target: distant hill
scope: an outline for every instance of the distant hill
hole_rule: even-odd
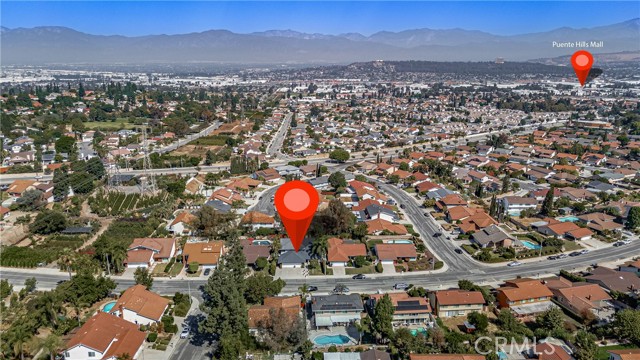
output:
[[[640,63],[640,51],[626,51],[628,52],[608,53],[598,54],[598,55],[594,62],[594,66],[598,66],[602,64],[615,63],[632,62],[636,63]],[[567,55],[563,56],[551,58],[534,59],[530,61],[535,62],[552,65],[560,65],[569,64],[570,62],[571,55]]]
[[[154,35],[130,37],[116,35],[106,36],[88,34],[64,27],[38,27],[34,28],[0,29],[0,61],[4,64],[98,64],[219,63],[252,64],[343,64],[370,60],[488,61],[501,57],[508,61],[525,61],[530,59],[553,58],[570,54],[574,49],[552,48],[551,41],[604,41],[605,47],[601,49],[589,49],[594,53],[640,52],[640,18],[601,27],[583,29],[561,28],[546,32],[508,36],[496,35],[479,31],[459,29],[436,30],[427,28],[394,32],[382,31],[369,36],[356,33],[333,35],[303,33],[292,30],[272,30],[247,34],[239,34],[224,30],[212,30],[196,33],[173,35]]]

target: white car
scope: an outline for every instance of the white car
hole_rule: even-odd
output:
[[[522,263],[518,261],[514,261],[509,263],[506,265],[510,267],[517,266],[518,266],[522,264]]]
[[[190,330],[187,328],[185,328],[180,334],[180,339],[183,339],[188,338],[189,334],[190,334]]]
[[[622,243],[626,245],[630,244],[633,241],[630,239],[624,239],[620,241],[622,242]]]

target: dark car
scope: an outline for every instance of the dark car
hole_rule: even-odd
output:
[[[400,204],[400,208],[403,209],[405,208],[405,205],[404,204]]]
[[[57,282],[57,285],[60,285],[68,281],[66,280],[61,280]]]
[[[430,216],[429,215],[429,213],[425,212],[424,215],[426,217]]]
[[[556,256],[550,256],[546,259],[551,260],[556,260],[559,258]]]
[[[204,270],[204,276],[208,276],[210,274],[211,270],[211,269],[208,268]]]
[[[439,237],[443,235],[441,232],[437,232],[432,235],[435,237]]]
[[[455,252],[459,254],[463,254],[463,250],[459,248],[457,248],[453,250],[455,251]]]
[[[366,276],[363,274],[358,274],[356,275],[355,275],[351,278],[354,279],[366,279]]]
[[[619,247],[624,245],[625,244],[621,241],[618,241],[614,243],[613,244],[614,247]]]
[[[576,251],[571,253],[568,255],[572,257],[580,256],[581,254],[581,252]]]
[[[318,289],[318,287],[316,286],[308,286],[307,289],[307,291],[311,292],[319,290]]]

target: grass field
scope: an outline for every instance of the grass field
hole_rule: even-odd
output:
[[[108,121],[104,122],[86,122],[82,124],[88,129],[106,129],[110,130],[127,129],[131,129],[135,128],[135,124],[129,122],[129,119],[122,118],[118,118],[115,122]]]
[[[360,268],[351,268],[349,267],[345,268],[345,273],[346,275],[365,274],[370,274],[375,273],[375,266],[373,265],[367,265],[369,266],[364,266]]]

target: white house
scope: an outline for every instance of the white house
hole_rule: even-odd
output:
[[[537,207],[538,203],[535,198],[526,197],[510,196],[506,196],[501,199],[505,213],[512,214],[517,214],[526,209],[534,209]]]

